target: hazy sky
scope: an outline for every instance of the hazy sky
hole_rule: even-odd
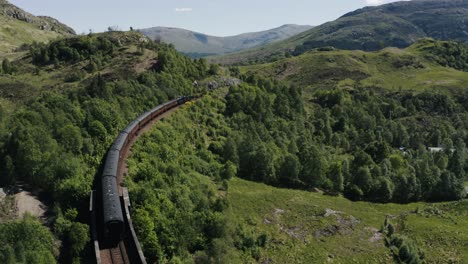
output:
[[[184,28],[212,35],[225,36],[268,29],[289,23],[298,24],[318,25],[335,19],[346,13],[367,5],[376,5],[395,1],[387,0],[164,0],[74,0],[8,0],[12,3],[35,15],[44,15],[51,16],[72,27],[79,33],[88,33],[91,28],[95,32],[101,32],[106,30],[108,26],[117,26],[123,30],[128,30],[130,26],[134,28],[144,28],[156,26],[166,26]]]

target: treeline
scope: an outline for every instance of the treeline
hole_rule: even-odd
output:
[[[424,51],[429,52],[427,56],[431,59],[435,61],[443,66],[451,67],[460,70],[464,71],[468,71],[468,47],[466,44],[454,41],[439,41],[427,40],[423,40],[419,42],[423,44],[429,42],[433,44],[423,48]]]
[[[285,86],[280,83],[251,77],[243,77],[249,83],[237,88],[231,88],[226,98],[226,116],[233,131],[222,145],[212,150],[236,166],[240,177],[279,186],[307,189],[317,187],[332,193],[342,193],[352,200],[366,200],[378,202],[397,202],[458,200],[464,196],[463,185],[467,163],[466,148],[468,125],[467,105],[463,95],[452,96],[434,92],[425,92],[420,94],[375,92],[362,89],[347,91],[341,89],[316,91],[305,110],[299,88]],[[431,152],[428,147],[435,147]]]
[[[56,64],[60,62],[74,63],[88,59],[99,59],[112,54],[114,50],[121,45],[116,41],[104,36],[95,36],[91,35],[89,36],[72,38],[68,39],[61,39],[48,44],[37,43],[30,46],[30,53],[33,63],[37,65]]]
[[[203,60],[193,61],[179,54],[173,47],[162,44],[148,43],[143,47],[156,51],[158,64],[155,69],[143,73],[134,78],[113,75],[113,82],[98,74],[80,83],[79,88],[60,92],[48,91],[24,104],[13,115],[8,117],[5,130],[1,131],[0,168],[0,185],[8,185],[20,179],[49,194],[55,202],[56,219],[54,225],[55,233],[68,251],[63,253],[61,261],[78,261],[89,239],[87,219],[77,212],[86,207],[92,185],[107,149],[118,133],[128,122],[143,112],[159,104],[180,95],[189,95],[194,92],[193,81],[205,77],[209,69]],[[33,58],[38,58],[47,53],[49,60],[40,60],[35,63],[49,63],[56,59],[66,63],[79,57],[80,60],[97,54],[119,56],[114,49],[116,44],[106,38],[83,36],[67,40],[60,40],[41,47],[39,52],[32,51]]]

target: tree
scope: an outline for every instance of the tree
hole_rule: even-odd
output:
[[[10,245],[6,244],[3,248],[0,248],[0,259],[2,259],[2,263],[9,264],[14,264],[16,263],[14,250],[13,249]]]
[[[456,145],[456,147],[454,151],[449,160],[448,169],[455,174],[456,177],[460,179],[464,179],[465,175],[465,171],[464,171],[466,155],[465,145],[463,141],[459,140]]]
[[[231,137],[227,139],[224,145],[223,157],[226,162],[229,161],[230,161],[237,166],[239,165],[239,157],[237,148],[237,144],[236,143]]]
[[[81,132],[79,128],[73,125],[69,124],[61,128],[57,131],[59,139],[59,141],[64,148],[68,151],[72,152],[73,153],[80,153],[83,146],[83,140],[81,134]]]
[[[364,195],[367,195],[370,191],[372,187],[372,177],[370,171],[368,167],[360,167],[357,171],[355,176],[354,183],[363,191]]]
[[[69,231],[68,239],[71,246],[71,250],[72,256],[76,257],[79,256],[84,249],[89,240],[90,240],[89,233],[88,225],[83,224],[78,222],[73,222]]]
[[[324,182],[324,177],[326,169],[326,161],[323,156],[318,147],[313,145],[305,149],[302,153],[302,162],[301,160],[302,168],[301,175],[300,179],[306,184],[310,186],[321,186]]]
[[[464,197],[464,187],[463,180],[457,178],[454,173],[448,171],[444,171],[446,172],[442,173],[440,181],[436,188],[433,198],[437,200],[443,201],[458,200]]]
[[[237,172],[237,168],[235,164],[229,160],[225,163],[225,164],[223,169],[222,178],[228,180],[236,176]]]
[[[219,74],[220,68],[221,67],[217,64],[213,64],[215,63],[211,64],[210,64],[209,68],[208,73],[212,75],[216,75]]]
[[[285,158],[280,168],[279,175],[279,183],[285,186],[290,187],[294,187],[295,184],[296,186],[299,180],[298,177],[299,174],[301,169],[301,165],[296,155],[288,154]]]
[[[358,201],[362,199],[364,195],[363,191],[357,186],[354,184],[349,184],[345,186],[344,193],[345,197],[349,199],[354,201]]]
[[[374,184],[373,191],[372,189],[371,199],[374,201],[382,203],[386,203],[391,201],[393,197],[393,194],[394,188],[393,184],[388,178],[384,177],[379,177]]]
[[[341,162],[334,162],[330,167],[328,173],[328,178],[332,181],[333,185],[333,190],[337,192],[342,192],[344,189],[344,179],[342,171],[342,166]]]
[[[2,63],[2,69],[4,74],[11,74],[13,72],[13,68],[10,61],[6,58],[5,58]]]

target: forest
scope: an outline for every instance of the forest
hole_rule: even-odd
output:
[[[7,186],[18,180],[36,187],[52,198],[54,215],[53,228],[54,233],[63,243],[59,262],[80,262],[82,257],[89,257],[90,252],[86,252],[89,240],[88,217],[85,212],[88,205],[89,195],[95,179],[99,179],[100,166],[108,148],[120,130],[141,113],[176,96],[194,93],[193,81],[208,75],[209,68],[204,60],[193,61],[178,53],[172,46],[151,42],[139,44],[140,49],[152,50],[157,54],[158,60],[153,69],[142,73],[134,77],[113,75],[113,80],[103,74],[90,72],[90,77],[79,82],[77,89],[44,91],[40,96],[29,99],[9,116],[0,116],[1,121],[5,123],[0,132],[0,156],[1,186]],[[121,56],[119,50],[126,47],[104,34],[100,36],[90,35],[58,40],[49,44],[34,44],[29,48],[32,62],[40,67],[44,64],[54,63],[57,71],[68,65],[97,64],[97,70],[107,67],[111,58]],[[5,61],[3,74],[21,75],[20,71],[13,73],[4,70],[14,67],[21,69],[27,61],[12,62]],[[51,263],[40,259],[50,259],[49,253],[42,251],[34,251],[27,254],[36,254],[38,263]],[[6,260],[9,256],[0,254],[0,260]]]
[[[241,86],[225,88],[188,105],[170,118],[160,123],[138,142],[130,163],[130,173],[127,182],[136,205],[135,224],[149,262],[168,262],[175,263],[193,260],[197,263],[221,262],[231,247],[250,253],[252,258],[258,258],[261,247],[265,245],[266,237],[261,235],[256,237],[244,231],[243,226],[232,226],[222,213],[229,205],[224,197],[229,194],[229,179],[235,176],[275,186],[306,190],[321,189],[328,195],[343,195],[349,199],[382,203],[407,203],[419,201],[449,201],[463,199],[466,161],[467,114],[463,95],[453,96],[436,92],[419,93],[374,91],[356,88],[352,90],[317,90],[311,102],[304,102],[301,89],[278,81],[249,76],[239,76],[245,81]],[[417,250],[412,248],[409,254],[400,258],[419,259]],[[391,241],[401,247],[405,241]]]
[[[306,189],[317,187],[332,193],[344,193],[345,197],[354,200],[365,200],[384,203],[390,202],[405,203],[417,201],[438,201],[457,200],[463,198],[466,163],[467,117],[465,95],[452,96],[438,92],[425,92],[418,94],[403,92],[396,93],[358,89],[348,90],[339,89],[314,91],[312,102],[302,102],[300,90],[282,85],[274,81],[261,79],[250,76],[245,79],[248,84],[239,88],[232,88],[226,98],[226,116],[231,127],[235,131],[217,152],[227,161],[232,162],[238,168],[240,177],[279,186]]]

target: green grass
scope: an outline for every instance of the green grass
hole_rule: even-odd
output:
[[[15,58],[18,54],[13,53],[14,50],[19,47],[23,44],[29,44],[33,42],[47,42],[53,39],[55,39],[61,36],[59,33],[51,31],[47,31],[39,29],[37,25],[31,24],[18,20],[1,16],[0,17],[0,58],[3,57]]]
[[[394,216],[409,213],[403,231],[399,224],[396,232],[402,233],[413,239],[420,248],[424,250],[428,263],[461,263],[468,258],[468,201],[435,204],[417,203],[404,205],[392,204],[375,204],[364,202],[352,202],[341,197],[333,197],[311,192],[274,188],[266,185],[250,182],[236,178],[230,181],[228,196],[230,204],[227,214],[233,226],[242,225],[256,237],[262,234],[267,234],[269,241],[261,253],[261,260],[272,260],[276,263],[324,263],[328,261],[335,263],[393,263],[393,259],[383,240],[373,242],[369,239],[375,234],[375,230],[380,230],[387,215]],[[327,208],[338,211],[341,218],[349,220],[353,217],[360,222],[352,227],[344,222],[340,223],[334,215],[324,217]],[[317,230],[324,230],[336,225],[340,230],[335,235],[316,237]],[[248,258],[245,252],[230,252],[238,262],[255,262]]]
[[[468,78],[468,72],[459,71],[452,68],[442,66],[432,61],[428,60],[418,46],[414,45],[406,49],[388,48],[378,52],[348,51],[343,50],[327,51],[311,51],[300,56],[282,60],[278,62],[242,67],[241,72],[254,72],[266,77],[271,77],[289,81],[295,84],[311,89],[321,88],[346,87],[351,89],[357,84],[364,87],[396,91],[403,90],[421,91],[428,89],[437,89],[441,91],[455,91],[467,88]]]

